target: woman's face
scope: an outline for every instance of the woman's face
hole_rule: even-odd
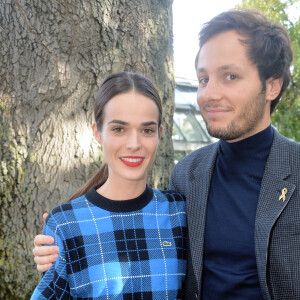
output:
[[[150,98],[133,91],[127,93],[123,93],[111,98],[105,106],[103,122],[101,133],[94,122],[93,129],[95,137],[102,146],[104,159],[108,166],[109,174],[109,179],[115,182],[128,181],[146,181],[146,172],[153,162],[158,145],[161,136],[162,128],[158,126],[159,112],[155,102]]]

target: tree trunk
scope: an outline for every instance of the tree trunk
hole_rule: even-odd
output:
[[[97,145],[93,140],[91,130],[94,96],[102,80],[111,73],[126,70],[142,73],[154,82],[160,92],[164,108],[164,132],[155,163],[149,175],[149,183],[157,187],[166,188],[173,163],[173,151],[171,142],[174,89],[172,46],[172,0],[41,0],[1,0],[0,11],[0,135],[1,139],[0,152],[1,165],[0,180],[0,299],[28,299],[39,279],[33,260],[32,252],[34,236],[42,230],[42,213],[48,211],[59,203],[63,202],[93,174],[101,162],[101,154]]]

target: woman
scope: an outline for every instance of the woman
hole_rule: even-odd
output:
[[[153,189],[146,185],[146,174],[154,159],[162,131],[162,109],[159,95],[149,80],[140,75],[126,72],[122,72],[110,76],[102,83],[94,106],[95,121],[92,125],[95,138],[102,147],[105,164],[79,191],[72,196],[71,201],[58,206],[52,210],[46,220],[43,234],[51,235],[59,249],[57,260],[45,274],[34,292],[32,299],[67,299],[71,298],[108,299],[180,299],[185,273],[186,231],[185,202],[182,196],[175,192]]]

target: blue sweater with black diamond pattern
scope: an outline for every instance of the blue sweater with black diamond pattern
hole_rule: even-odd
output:
[[[181,194],[171,191],[161,191],[147,187],[142,195],[134,199],[122,201],[116,201],[105,198],[98,194],[95,188],[83,196],[54,208],[47,218],[43,233],[55,237],[55,243],[60,249],[59,257],[50,270],[46,272],[34,292],[31,299],[181,299],[183,282],[185,278],[186,268],[186,226],[185,201]]]

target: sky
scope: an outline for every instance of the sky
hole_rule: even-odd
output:
[[[222,12],[235,7],[235,5],[241,2],[241,0],[228,0],[224,1],[220,0],[174,0],[173,5],[173,23],[174,45],[175,75],[176,77],[196,80],[196,75],[194,69],[194,60],[198,50],[198,34],[201,28],[201,24],[206,22],[216,15]]]
[[[242,0],[174,0],[173,5],[173,23],[174,45],[175,76],[179,78],[183,78],[192,80],[196,80],[196,75],[194,69],[194,60],[198,50],[198,35],[202,24],[208,21],[216,15],[222,12],[233,8],[238,4],[242,2]],[[300,18],[300,1],[298,1],[287,11],[293,21],[295,21]]]

